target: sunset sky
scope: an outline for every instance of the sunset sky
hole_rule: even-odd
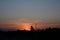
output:
[[[33,29],[38,29],[47,28],[51,26],[54,27],[60,27],[60,0],[0,0],[0,29],[13,30],[25,30],[23,29],[27,30],[31,30],[29,29],[31,25],[35,28]]]

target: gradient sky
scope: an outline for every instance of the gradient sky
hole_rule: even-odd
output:
[[[2,24],[3,26],[4,23],[9,24],[19,24],[24,22],[25,23],[30,23],[33,22],[31,23],[39,22],[39,24],[47,24],[45,23],[52,24],[60,24],[60,0],[0,0],[0,24]]]

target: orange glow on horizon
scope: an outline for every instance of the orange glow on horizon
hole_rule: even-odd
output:
[[[20,30],[25,30],[30,31],[31,29],[30,28],[31,24],[29,23],[22,23],[21,26]]]

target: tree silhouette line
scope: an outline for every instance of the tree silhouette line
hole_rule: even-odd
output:
[[[60,28],[48,28],[43,30],[33,30],[33,28],[31,27],[32,30],[31,31],[26,31],[26,30],[16,30],[16,31],[0,31],[0,40],[2,39],[2,40],[39,40],[42,39],[46,37],[46,40],[48,36],[50,39],[51,39],[51,37],[54,37],[54,36],[57,37],[60,36]],[[50,38],[49,36],[51,36]],[[52,35],[49,35],[52,34]],[[51,33],[49,34],[49,33]],[[56,33],[58,33],[56,34]],[[56,35],[56,36],[55,36]],[[55,39],[55,38],[54,39]]]

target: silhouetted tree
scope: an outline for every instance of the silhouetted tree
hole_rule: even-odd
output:
[[[35,30],[34,29],[32,25],[31,27],[31,31]]]

